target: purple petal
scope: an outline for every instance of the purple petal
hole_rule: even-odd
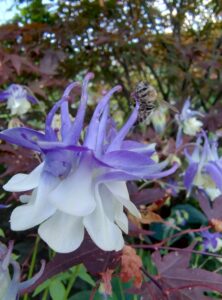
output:
[[[0,204],[0,209],[2,209],[10,207],[12,205],[8,205]]]
[[[7,270],[10,263],[12,251],[13,251],[14,242],[12,241],[10,241],[9,244],[6,254],[2,262],[1,266],[3,270]]]
[[[218,242],[216,237],[215,237],[211,239],[211,244],[214,249],[217,247]]]
[[[69,95],[74,88],[78,88],[80,87],[80,83],[78,82],[73,82],[67,86],[63,94],[62,98],[69,98]]]
[[[70,150],[78,152],[88,151],[90,150],[86,147],[82,146],[68,145],[65,143],[59,141],[57,142],[50,142],[44,141],[40,141],[38,142],[37,142],[42,151],[45,152],[57,150],[62,149],[66,150]]]
[[[45,261],[41,261],[41,267],[38,273],[36,274],[30,279],[23,282],[19,283],[19,292],[21,293],[26,289],[34,284],[42,275],[44,271],[45,267]]]
[[[143,168],[147,165],[156,165],[156,163],[151,159],[147,156],[143,154],[139,154],[132,151],[127,151],[121,150],[119,151],[115,151],[106,153],[102,159],[102,161],[115,168],[117,168],[127,170],[127,172],[130,172],[130,170],[138,169],[142,167]]]
[[[1,139],[16,145],[24,147],[30,149],[40,152],[41,150],[38,144],[36,143],[39,141],[44,141],[45,139],[45,135],[39,132],[29,128],[25,128],[21,127],[19,128],[14,128],[2,131],[0,134]]]
[[[18,293],[19,289],[19,282],[21,273],[19,263],[15,261],[12,261],[11,263],[13,267],[14,271],[13,277],[8,286],[6,294],[4,296],[4,300],[16,300],[17,298]]]
[[[109,145],[113,139],[114,139],[117,134],[117,130],[115,121],[110,117],[109,117],[107,121],[107,133],[106,137],[107,145]]]
[[[194,179],[196,175],[198,168],[198,163],[191,163],[188,167],[185,173],[184,178],[184,185],[188,191],[191,187]]]
[[[120,86],[116,86],[107,93],[98,104],[95,110],[89,125],[86,136],[84,144],[87,148],[88,147],[95,150],[97,138],[99,125],[100,121],[100,118],[103,111],[110,100],[111,96],[116,92],[121,90],[123,88]]]
[[[48,114],[46,118],[45,132],[47,139],[54,141],[57,140],[57,137],[55,132],[53,128],[52,127],[52,123],[54,116],[56,112],[60,107],[63,102],[67,100],[66,99],[64,96],[62,99],[55,104]]]
[[[144,174],[143,178],[141,175],[142,178],[147,179],[155,179],[153,180],[161,178],[168,176],[172,174],[179,168],[179,164],[175,163],[174,163],[172,167],[170,169],[163,171],[158,172],[153,174],[146,174],[148,175]]]
[[[98,157],[102,155],[103,151],[104,150],[105,150],[103,146],[104,146],[105,139],[107,126],[107,121],[109,114],[109,106],[107,105],[104,110],[99,126],[98,130],[98,134],[96,146],[96,151],[95,151]]]
[[[146,171],[143,170],[139,172],[135,173],[129,173],[122,171],[112,171],[108,173],[102,175],[98,177],[97,176],[96,182],[110,181],[117,180],[122,180],[126,181],[131,180],[150,179],[156,179],[160,178],[165,177],[172,174],[173,173],[178,169],[179,165],[175,163],[171,168],[165,171],[159,172],[152,172],[152,166],[150,166],[150,170],[146,169]]]
[[[10,94],[9,92],[5,91],[1,92],[0,93],[0,102],[6,101]]]
[[[69,143],[77,143],[78,140],[80,136],[82,130],[83,124],[88,98],[87,88],[89,80],[90,80],[95,77],[93,73],[88,73],[85,77],[83,81],[82,89],[82,93],[80,103],[76,117],[74,121],[71,130],[70,128],[70,133],[67,135],[66,140]]]
[[[137,102],[136,106],[133,111],[131,115],[127,121],[124,125],[120,130],[108,148],[107,151],[111,152],[112,151],[119,150],[121,147],[122,141],[123,141],[125,137],[128,133],[130,129],[133,125],[137,119],[138,111],[138,104]]]
[[[58,109],[62,106],[63,102],[67,101],[69,98],[69,94],[73,88],[79,87],[79,83],[75,82],[68,85],[68,86],[64,92],[63,96],[62,96],[61,100],[56,103],[48,114],[46,120],[46,126],[45,130],[47,138],[47,139],[52,140],[57,140],[56,134],[54,130],[51,125],[55,114]],[[65,105],[64,105],[62,109],[62,113],[65,115],[62,115],[62,120],[64,126],[64,118],[66,118],[68,117],[67,113],[67,109]],[[66,122],[68,122],[67,119]]]
[[[97,177],[95,181],[95,183],[99,183],[109,181],[122,181],[135,180],[139,180],[140,178],[141,177],[137,176],[121,171],[114,171],[112,172],[106,173],[102,175]]]
[[[217,163],[212,162],[208,162],[210,163],[206,164],[205,168],[204,168],[207,174],[208,173],[212,179],[213,180],[220,191],[222,191],[222,173],[216,164]]]
[[[71,127],[71,122],[69,112],[69,105],[67,101],[64,101],[61,106],[61,130],[62,140],[65,140],[66,136],[69,134]]]
[[[138,153],[144,154],[150,156],[152,156],[155,152],[155,148],[156,144],[145,144],[134,141],[128,140],[124,140],[121,145],[121,150],[125,150],[132,151]]]
[[[37,104],[38,102],[38,101],[35,97],[31,95],[27,95],[27,100],[33,104]]]
[[[181,126],[179,126],[176,138],[176,148],[180,147],[182,144],[182,131],[183,131]]]
[[[182,110],[181,114],[182,116],[186,115],[187,111],[188,110],[189,110],[190,105],[190,101],[191,100],[187,99],[184,104]]]

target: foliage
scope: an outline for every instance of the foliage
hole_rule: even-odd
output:
[[[222,10],[220,1],[182,0],[93,1],[66,1],[18,0],[14,4],[18,10],[16,16],[7,23],[0,26],[0,86],[2,91],[7,89],[11,83],[21,84],[31,90],[38,100],[27,114],[16,118],[9,113],[4,103],[0,103],[0,130],[13,127],[26,126],[42,131],[46,114],[71,80],[81,80],[89,70],[95,73],[95,79],[90,90],[89,109],[85,122],[87,123],[95,107],[95,96],[103,94],[116,84],[122,84],[123,92],[112,100],[111,112],[119,127],[128,116],[134,103],[132,95],[135,84],[141,80],[150,81],[156,88],[160,98],[172,103],[181,111],[184,102],[189,96],[192,106],[205,115],[201,119],[204,128],[212,139],[217,138],[219,158],[221,153],[222,103],[222,36],[221,32]],[[163,179],[147,180],[128,183],[130,198],[140,211],[143,218],[137,219],[128,212],[129,226],[129,234],[124,237],[127,246],[120,252],[108,252],[100,250],[87,236],[79,249],[67,254],[55,253],[42,241],[36,235],[36,229],[22,232],[11,232],[8,221],[12,208],[17,206],[20,193],[7,193],[2,189],[0,195],[0,239],[6,246],[11,239],[15,241],[13,259],[20,263],[22,269],[21,282],[31,278],[40,268],[41,258],[46,261],[45,270],[37,281],[23,290],[20,295],[20,299],[51,299],[55,300],[96,299],[146,299],[151,300],[160,299],[177,300],[200,299],[222,299],[221,280],[221,255],[222,249],[219,239],[215,249],[211,252],[204,248],[204,233],[208,230],[210,234],[222,232],[221,195],[211,202],[203,187],[187,190],[182,178],[187,169],[187,162],[184,155],[184,147],[190,155],[196,144],[196,138],[184,134],[180,148],[176,146],[177,124],[172,113],[167,112],[165,117],[167,121],[163,132],[157,133],[154,125],[138,125],[131,130],[129,137],[137,141],[156,143],[160,159],[169,158],[180,163],[180,168],[176,173]],[[30,173],[41,159],[37,153],[0,141],[0,177],[2,186],[12,175],[19,173]],[[77,112],[79,95],[78,91],[71,95],[73,115]],[[222,189],[222,180],[219,184]]]

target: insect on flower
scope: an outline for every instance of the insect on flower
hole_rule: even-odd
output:
[[[158,99],[158,95],[156,90],[152,85],[147,82],[142,81],[138,83],[137,84],[133,93],[132,94],[135,100],[139,105],[138,113],[137,124],[146,121],[149,116],[160,106],[165,106],[171,110],[176,113],[179,113],[177,109],[172,105],[165,101],[160,99]]]
[[[124,208],[137,218],[141,216],[136,206],[130,199],[126,184],[127,180],[155,179],[167,176],[175,172],[179,166],[176,162],[169,168],[166,167],[171,163],[169,158],[157,164],[153,158],[155,154],[155,144],[149,145],[126,139],[127,134],[137,118],[138,104],[133,110],[125,124],[118,130],[115,123],[110,114],[110,100],[114,93],[121,90],[121,86],[116,86],[104,95],[95,108],[83,140],[81,137],[84,130],[84,120],[87,108],[88,94],[88,83],[93,77],[93,73],[88,73],[83,80],[80,103],[74,121],[69,112],[69,105],[67,98],[73,90],[79,89],[79,83],[75,82],[70,84],[66,89],[61,99],[52,108],[46,118],[45,133],[24,127],[13,128],[5,130],[0,133],[0,138],[11,143],[33,150],[41,155],[43,160],[30,174],[16,174],[4,185],[4,189],[8,191],[33,192],[21,196],[20,199],[23,204],[14,209],[10,219],[11,229],[17,231],[25,230],[39,225],[38,232],[41,238],[55,251],[61,253],[68,253],[77,249],[84,239],[86,230],[94,243],[104,251],[120,251],[124,245],[124,240],[122,232],[128,233],[128,220]],[[61,124],[55,129],[53,125],[53,118],[59,112],[61,119]]]

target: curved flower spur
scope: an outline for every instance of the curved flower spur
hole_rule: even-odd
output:
[[[22,282],[20,282],[21,271],[20,266],[17,261],[13,260],[11,256],[12,251],[13,247],[13,242],[11,241],[8,248],[3,244],[0,241],[0,288],[1,286],[0,293],[0,299],[3,300],[14,300],[18,299],[18,294],[24,292],[27,288],[31,286],[39,279],[42,274],[44,270],[45,264],[46,263],[42,261],[42,265],[40,271],[32,277],[32,278]],[[13,273],[12,278],[10,277],[9,266],[10,265],[11,265],[13,270]]]
[[[124,140],[137,118],[138,105],[135,107],[130,117],[119,131],[115,128],[115,124],[109,115],[109,102],[112,95],[121,90],[120,86],[114,87],[101,99],[96,108],[87,129],[82,144],[79,137],[83,131],[83,124],[87,103],[88,95],[87,88],[89,80],[93,78],[93,73],[88,73],[83,81],[81,98],[77,114],[73,122],[70,118],[67,99],[72,89],[80,88],[78,83],[72,83],[66,89],[61,100],[56,103],[46,118],[45,134],[28,128],[14,128],[0,132],[0,138],[9,142],[37,151],[42,154],[43,162],[28,175],[24,174],[18,174],[12,177],[4,187],[6,191],[19,192],[33,190],[31,195],[24,195],[19,198],[24,204],[14,209],[11,215],[11,228],[16,231],[25,230],[40,224],[38,231],[42,239],[53,249],[57,252],[65,253],[73,251],[79,247],[84,238],[84,228],[98,247],[106,251],[119,250],[123,247],[124,243],[122,232],[128,233],[128,220],[124,212],[124,207],[137,217],[141,216],[136,207],[130,200],[126,185],[126,180],[154,179],[170,175],[177,169],[178,165],[174,164],[170,169],[163,171],[168,164],[168,160],[158,163],[151,159],[155,151],[155,145],[145,145],[134,141]],[[59,133],[52,128],[53,117],[60,108],[61,114],[61,127]]]

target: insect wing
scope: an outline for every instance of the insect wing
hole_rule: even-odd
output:
[[[164,100],[159,100],[160,105],[164,105],[169,109],[178,114],[179,114],[179,110],[177,108],[166,101]]]

